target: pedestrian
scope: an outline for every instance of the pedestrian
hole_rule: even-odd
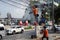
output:
[[[45,40],[49,40],[48,33],[48,31],[44,25],[44,29],[42,31],[43,35],[42,40],[45,38],[47,39]]]

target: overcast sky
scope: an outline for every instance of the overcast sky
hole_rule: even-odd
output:
[[[29,3],[28,0],[3,0],[1,1],[1,0],[0,0],[0,18],[4,18],[7,17],[7,13],[11,13],[12,16],[13,18],[22,18],[24,15],[25,14],[25,10],[27,7],[26,6],[28,6]],[[20,5],[19,3],[23,4],[23,5]],[[15,5],[15,6],[12,6],[12,5]],[[23,6],[23,5],[26,5],[26,6]],[[2,1],[4,1],[3,3]],[[13,3],[12,1],[14,1]],[[7,3],[5,3],[6,1]],[[15,2],[17,2],[16,4]],[[10,5],[11,3],[12,5]],[[8,3],[10,3],[8,4]],[[16,7],[16,6],[18,6]],[[23,8],[23,9],[22,9]]]
[[[24,15],[25,14],[25,10],[27,7],[24,6],[23,5],[27,5],[28,6],[29,2],[28,2],[29,0],[2,0],[2,1],[0,1],[0,17],[3,18],[7,17],[7,13],[11,13],[11,14],[13,18],[22,18]],[[23,4],[23,5],[17,4],[17,3],[20,3]],[[9,5],[12,4],[15,5],[15,6]],[[14,1],[13,3],[12,1]],[[15,2],[17,2],[16,4]],[[17,6],[16,8],[15,6]],[[19,9],[18,7],[20,7]],[[21,8],[23,8],[22,10]],[[1,2],[4,1],[4,2]],[[7,3],[4,3],[7,2]],[[9,4],[8,4],[9,3]]]
[[[7,17],[7,13],[11,13],[12,17],[17,18],[22,18],[25,13],[25,9],[28,8],[22,5],[18,4],[12,2],[6,1],[8,0],[2,0],[4,1],[17,6],[17,7],[10,5],[0,1],[0,17],[3,18]],[[25,5],[27,4],[19,1],[18,3],[20,2],[21,3]],[[15,0],[13,0],[13,1],[14,1]],[[18,8],[19,7],[21,8]],[[24,9],[21,9],[22,8]]]

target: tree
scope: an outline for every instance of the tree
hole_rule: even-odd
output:
[[[56,7],[54,11],[54,16],[56,23],[60,22],[60,4],[57,9]]]

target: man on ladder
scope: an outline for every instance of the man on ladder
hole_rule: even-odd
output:
[[[35,20],[38,24],[38,18],[39,14],[38,13],[38,9],[37,5],[36,5],[32,7],[32,10],[35,17]]]

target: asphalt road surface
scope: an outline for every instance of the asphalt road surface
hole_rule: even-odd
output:
[[[37,40],[35,39],[31,39],[31,35],[34,34],[34,30],[29,30],[31,31],[25,31],[24,33],[20,34],[21,33],[12,35],[6,35],[5,38],[4,36],[2,40]],[[53,36],[57,35],[55,36],[60,36],[60,34],[49,34],[49,40],[53,40],[57,37],[53,37]],[[46,40],[46,39],[45,38],[45,40]]]
[[[2,40],[33,40],[29,37],[33,34],[33,30],[31,31],[25,31],[24,33],[20,34],[21,33],[12,35],[6,35],[5,38],[4,36]]]
[[[34,34],[34,30],[31,30],[27,31],[23,32],[25,33],[19,34],[21,33],[12,35],[6,35],[5,38],[4,36],[2,40],[37,40],[35,39],[31,39],[31,35]],[[49,40],[53,40],[57,37],[52,37],[53,35],[56,36],[54,35],[60,36],[60,32],[59,34],[49,34]],[[7,25],[6,28],[9,28]]]

